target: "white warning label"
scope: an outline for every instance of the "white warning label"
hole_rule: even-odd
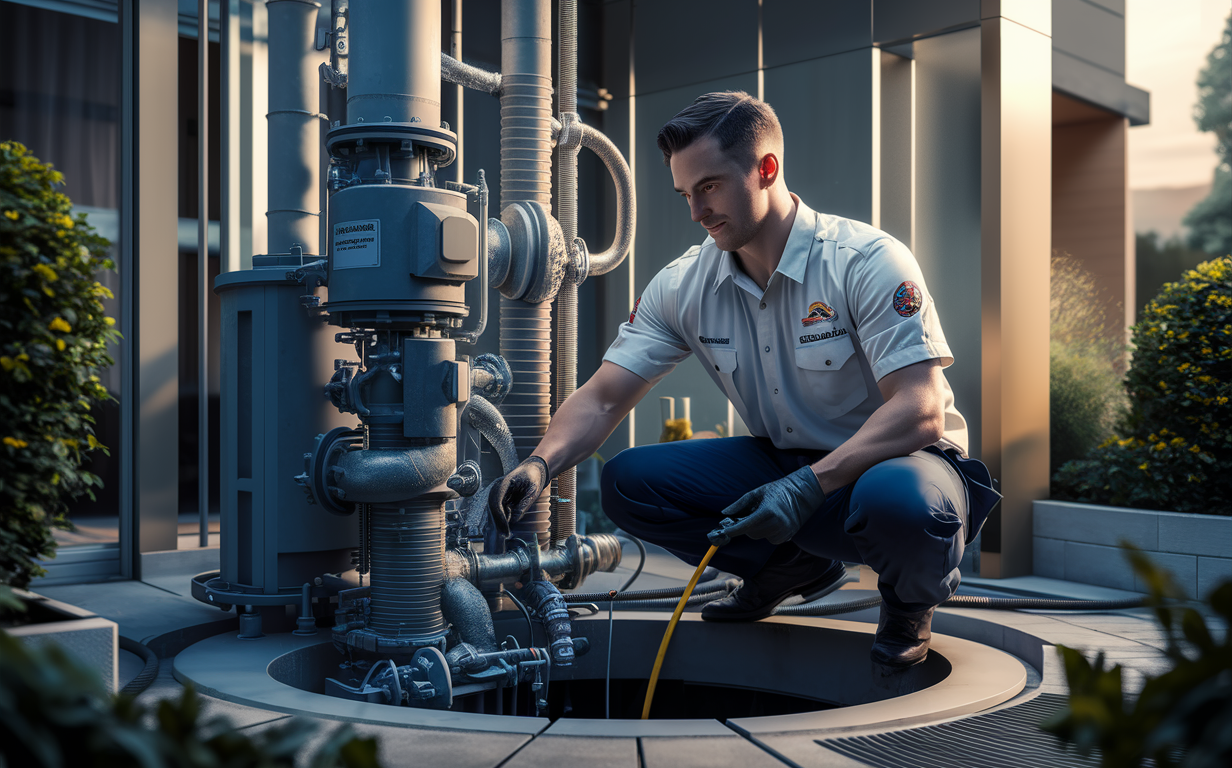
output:
[[[379,220],[360,220],[335,223],[333,227],[332,244],[333,270],[342,269],[380,266],[380,249]]]

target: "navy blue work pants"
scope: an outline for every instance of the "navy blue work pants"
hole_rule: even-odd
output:
[[[795,546],[815,557],[866,564],[880,575],[879,592],[888,603],[903,610],[917,610],[940,603],[952,596],[960,581],[958,566],[965,547],[992,508],[991,489],[969,496],[967,488],[972,473],[986,483],[987,472],[980,463],[931,447],[910,455],[884,461],[870,468],[855,483],[830,491],[822,505],[785,547]],[[823,457],[825,452],[777,449],[769,439],[748,436],[663,443],[626,449],[605,464],[602,475],[602,510],[623,530],[667,549],[686,562],[696,565],[710,546],[706,534],[718,526],[723,510],[752,489],[778,479]],[[740,576],[753,576],[763,567],[776,547],[767,541],[738,537],[715,553],[713,566]]]

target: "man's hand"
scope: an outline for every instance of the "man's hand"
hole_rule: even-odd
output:
[[[761,486],[749,492],[723,511],[724,518],[719,528],[707,534],[710,542],[717,546],[725,545],[735,536],[744,535],[756,539],[766,539],[777,545],[790,540],[821,505],[826,497],[811,467],[806,466],[781,479]]]
[[[550,480],[548,467],[544,459],[532,455],[522,462],[493,486],[489,494],[488,502],[493,521],[502,534],[508,536],[510,529],[510,523],[515,523],[533,506]]]

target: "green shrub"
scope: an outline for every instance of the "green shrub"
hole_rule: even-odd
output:
[[[1206,262],[1186,272],[1180,282],[1168,283],[1147,307],[1133,330],[1134,357],[1125,382],[1131,407],[1117,435],[1113,435],[1084,459],[1068,463],[1054,476],[1053,498],[1102,504],[1195,513],[1232,514],[1232,401],[1232,256]]]
[[[106,343],[118,337],[111,318],[106,317],[101,299],[112,294],[94,278],[97,270],[114,268],[105,255],[109,244],[89,227],[83,214],[73,220],[69,198],[55,190],[63,176],[30,155],[24,145],[0,141],[0,583],[25,587],[32,577],[43,574],[32,558],[52,556],[55,546],[51,527],[71,528],[64,515],[67,501],[101,486],[100,478],[80,468],[84,452],[103,449],[92,430],[91,404],[111,397],[96,374],[114,361],[106,354]]]
[[[1066,462],[1083,457],[1110,435],[1124,408],[1125,399],[1121,385],[1125,356],[1124,332],[1119,321],[1111,315],[1119,316],[1120,306],[1109,299],[1094,277],[1069,255],[1054,252],[1051,264],[1050,297],[1050,428],[1051,473]]]
[[[94,673],[78,664],[55,646],[30,650],[6,633],[0,631],[0,767],[49,768],[64,766],[139,766],[143,768],[291,768],[306,749],[314,751],[311,768],[377,768],[377,740],[356,738],[348,725],[334,730],[319,747],[311,745],[317,727],[311,721],[295,719],[251,736],[238,730],[223,716],[200,722],[200,699],[190,686],[179,699],[161,700],[152,713],[126,695],[108,695]]]
[[[1166,573],[1156,568],[1142,552],[1129,547],[1128,556],[1136,573],[1149,587],[1151,604],[1168,642],[1163,654],[1172,664],[1170,671],[1148,679],[1136,699],[1123,692],[1121,665],[1105,668],[1104,652],[1099,652],[1093,663],[1072,647],[1056,646],[1063,662],[1069,690],[1068,708],[1042,725],[1087,754],[1094,748],[1100,749],[1103,768],[1136,768],[1149,758],[1158,766],[1178,765],[1177,753],[1184,754],[1178,763],[1186,768],[1220,768],[1232,764],[1232,635],[1225,631],[1217,642],[1201,613],[1193,608],[1178,609],[1164,604],[1165,598],[1177,595]],[[1225,627],[1232,622],[1232,580],[1226,580],[1206,597],[1207,605]]]
[[[1119,405],[1123,398],[1121,380],[1111,366],[1097,358],[1076,353],[1071,348],[1053,342],[1050,358],[1050,420],[1051,466],[1053,472],[1068,461],[1083,458],[1111,434],[1120,413]]]

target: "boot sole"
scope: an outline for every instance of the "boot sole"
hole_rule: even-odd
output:
[[[707,614],[704,606],[701,613],[702,619],[706,621],[725,622],[746,622],[759,620],[770,616],[781,603],[794,595],[808,595],[807,600],[813,600],[830,593],[845,583],[846,570],[841,562],[837,562],[837,568],[808,583],[795,587],[756,609],[740,613]]]

